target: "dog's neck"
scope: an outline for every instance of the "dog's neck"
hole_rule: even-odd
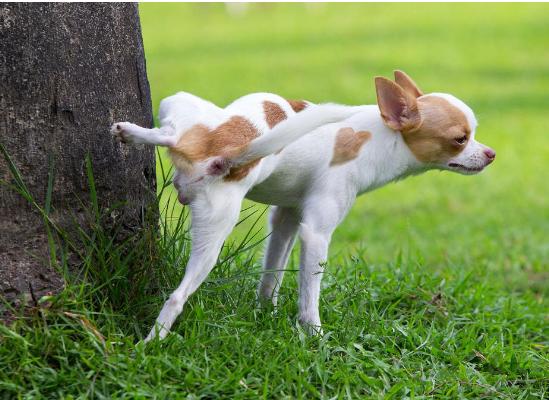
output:
[[[357,173],[358,193],[361,194],[372,190],[393,181],[426,171],[428,167],[419,162],[406,144],[401,134],[387,127],[382,120],[378,106],[364,106],[364,111],[353,117],[351,121],[360,129],[368,130],[372,134],[371,139],[364,147],[357,161]]]

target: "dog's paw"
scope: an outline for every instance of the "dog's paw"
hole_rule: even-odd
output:
[[[132,124],[128,122],[115,122],[111,127],[110,131],[112,136],[118,141],[122,143],[134,143],[135,141],[133,136],[130,131]]]
[[[321,324],[319,320],[314,320],[314,322],[313,323],[311,319],[307,319],[299,318],[299,325],[308,336],[317,336],[322,337],[324,334]]]
[[[157,337],[159,338],[157,339],[163,340],[170,332],[170,331],[162,326],[157,326],[159,325],[155,324],[147,336],[143,341],[144,343],[148,343],[149,342]]]

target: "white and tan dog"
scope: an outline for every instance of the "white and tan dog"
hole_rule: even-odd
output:
[[[495,152],[475,140],[476,119],[471,109],[461,101],[449,94],[435,93],[425,95],[404,72],[395,71],[395,82],[381,77],[375,79],[378,105],[352,107],[336,105],[316,105],[302,101],[288,101],[274,94],[261,93],[244,96],[223,109],[187,93],[179,93],[162,101],[160,107],[160,128],[146,129],[127,122],[113,124],[112,133],[123,142],[167,146],[177,170],[174,180],[181,202],[190,206],[192,218],[192,250],[182,282],[165,303],[146,341],[156,336],[165,337],[189,297],[201,284],[214,266],[223,242],[236,224],[244,197],[273,206],[270,221],[272,230],[265,254],[263,272],[258,290],[258,298],[276,303],[286,263],[298,233],[301,241],[299,284],[299,321],[312,332],[321,332],[318,306],[322,274],[332,233],[348,212],[358,195],[395,180],[431,169],[451,170],[465,174],[478,173],[495,159]]]

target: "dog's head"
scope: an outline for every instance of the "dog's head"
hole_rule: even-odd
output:
[[[440,93],[423,94],[413,80],[402,71],[395,71],[395,81],[380,77],[375,78],[375,82],[378,104],[384,123],[390,128],[401,133],[405,142],[417,159],[428,167],[455,171],[464,174],[475,174],[481,171],[495,159],[495,151],[475,140],[475,133],[477,122],[473,112],[465,103],[451,95]]]

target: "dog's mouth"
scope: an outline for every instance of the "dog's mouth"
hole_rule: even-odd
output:
[[[458,170],[467,173],[476,173],[480,172],[484,169],[483,165],[482,167],[468,167],[464,165],[456,163],[449,163],[448,166],[452,169]]]

